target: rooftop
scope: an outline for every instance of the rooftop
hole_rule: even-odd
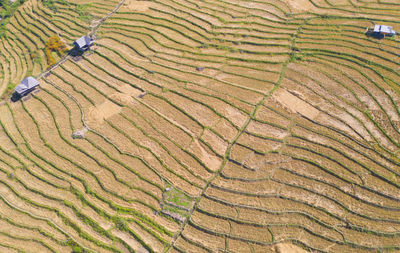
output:
[[[86,36],[83,36],[75,41],[75,44],[80,48],[82,48],[86,46],[90,46],[92,43],[92,39],[88,36],[84,35]]]
[[[375,25],[374,28],[374,32],[381,33],[394,34],[395,32],[391,26],[381,25]]]
[[[15,88],[15,92],[19,94],[22,94],[28,90],[29,90],[39,85],[39,82],[34,78],[30,76],[21,81],[21,83]]]

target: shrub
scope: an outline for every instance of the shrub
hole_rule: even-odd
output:
[[[82,253],[83,252],[81,247],[77,246],[76,246],[74,247],[73,248],[73,253]]]
[[[45,51],[47,62],[49,67],[56,63],[55,59],[54,58],[51,53],[54,52],[55,52],[60,56],[64,56],[68,50],[64,42],[63,43],[57,35],[52,35],[54,36],[51,36],[46,44]]]

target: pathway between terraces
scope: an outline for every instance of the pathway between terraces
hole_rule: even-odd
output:
[[[125,3],[125,0],[121,0],[112,11],[102,18],[97,20],[93,20],[90,26],[91,30],[89,34],[89,36],[93,36],[95,38],[97,31],[104,22],[112,15],[118,11],[121,6]],[[72,57],[69,55],[67,55],[62,58],[50,68],[37,75],[36,78],[38,80],[42,78],[47,76],[50,72],[54,70],[62,64],[69,60]]]

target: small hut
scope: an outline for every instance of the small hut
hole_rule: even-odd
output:
[[[78,49],[80,51],[85,51],[89,49],[93,44],[93,41],[91,37],[85,35],[75,41],[73,44],[77,50]]]
[[[374,28],[373,32],[377,35],[386,36],[394,36],[396,33],[391,26],[381,25],[375,25]]]
[[[30,76],[21,81],[21,82],[15,89],[15,94],[21,97],[22,97],[33,91],[38,85],[39,87],[39,82],[34,78]]]

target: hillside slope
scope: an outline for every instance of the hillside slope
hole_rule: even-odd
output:
[[[97,25],[95,46],[82,57],[72,57],[40,79],[40,91],[15,103],[5,100],[0,107],[0,251],[52,252],[164,252],[276,252],[309,250],[319,252],[400,251],[400,161],[399,62],[400,46],[398,37],[379,40],[365,35],[366,28],[376,23],[390,25],[400,31],[400,5],[395,1],[310,0],[228,1],[156,0],[152,1],[112,0],[80,1],[54,1],[55,12],[40,1],[28,0],[21,6],[9,25],[9,34],[0,41],[3,91],[10,82],[17,83],[27,75],[40,75],[47,67],[43,48],[49,37],[56,34],[69,45],[77,38],[88,33]],[[123,4],[103,22],[99,21],[116,8],[119,3]]]

